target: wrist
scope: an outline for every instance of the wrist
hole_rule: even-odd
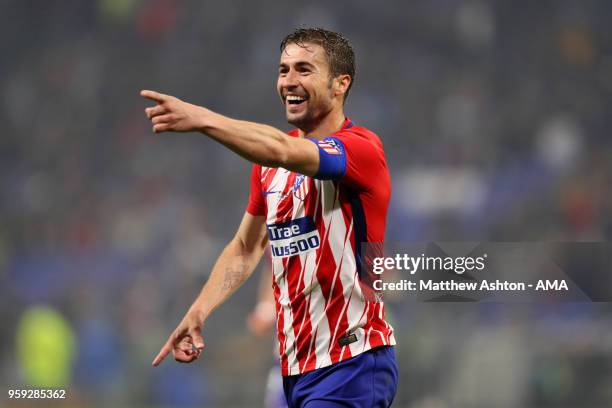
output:
[[[217,123],[220,115],[208,109],[203,107],[199,107],[198,114],[198,130],[203,133],[208,133],[212,130],[218,127]]]
[[[196,127],[198,131],[202,132],[206,132],[207,129],[209,125],[209,115],[210,111],[207,109],[203,107],[198,106],[198,108],[196,112]]]
[[[210,136],[217,141],[217,137],[220,131],[225,131],[234,130],[236,120],[230,118],[218,113],[205,108],[204,108],[200,115],[200,125],[201,123],[200,131]]]
[[[208,317],[210,313],[210,310],[196,303],[194,303],[189,310],[188,313],[189,314],[193,315],[196,319],[198,321],[203,324],[204,322]]]

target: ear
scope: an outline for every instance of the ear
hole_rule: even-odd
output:
[[[333,84],[333,88],[334,96],[343,95],[346,93],[352,81],[351,75],[346,74],[342,74],[334,78]]]

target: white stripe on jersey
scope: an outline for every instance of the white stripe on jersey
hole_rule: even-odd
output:
[[[341,318],[344,314],[349,303],[348,300],[348,296],[350,296],[352,278],[354,269],[347,271],[347,264],[349,264],[348,257],[343,256],[337,263],[335,274],[332,283],[332,292],[339,273],[340,277],[340,281],[342,294],[345,302],[340,313]],[[342,336],[346,333],[338,333],[339,326],[343,319],[339,318],[336,323],[330,343],[329,348],[333,347],[338,336]],[[348,234],[347,235],[346,228],[342,232],[343,236],[345,236],[344,247],[339,250],[344,252],[347,247],[351,249],[350,240],[350,234],[352,230],[352,220],[351,222]],[[331,242],[330,246],[334,252]],[[329,228],[334,228],[332,224]],[[343,226],[344,222],[342,222]]]
[[[290,303],[289,289],[288,280],[286,274],[284,258],[272,257],[273,269],[275,275],[274,277],[280,290],[279,302],[281,310],[283,314],[283,333],[285,333],[284,350],[290,362],[296,359],[295,340],[292,327],[293,319]],[[272,193],[266,195],[268,212],[267,213],[267,224],[276,224],[278,206],[283,196],[282,192],[286,185],[290,172],[280,168],[275,173],[267,191]],[[289,366],[290,371],[292,366]]]
[[[307,302],[310,295],[311,280],[316,280],[314,273],[315,271],[312,264],[315,262],[317,252],[311,251],[303,253],[299,253],[300,263],[302,266],[298,282],[304,281],[304,295],[309,294],[305,297]],[[303,199],[293,194],[293,200],[292,219],[298,219],[305,216],[305,207]],[[305,328],[306,318],[312,323],[312,317],[309,312],[305,312],[302,319],[298,326],[299,328],[297,333],[294,338],[298,339]],[[303,188],[303,185],[307,183],[309,179],[304,179],[299,188]],[[290,365],[294,363],[290,359]],[[295,359],[295,364],[300,364],[296,361]]]
[[[310,354],[314,354],[315,362],[315,367],[319,368],[331,364],[330,356],[327,352],[327,343],[330,335],[329,324],[325,310],[325,300],[315,272],[318,268],[318,264],[315,264],[317,257],[313,255],[307,259],[308,264],[307,268],[312,270],[312,289],[309,295],[309,310],[313,334],[311,340],[315,344],[314,353],[310,353],[308,359],[310,358]],[[323,193],[325,186],[324,182],[315,179],[313,183],[316,193],[316,205],[314,211],[315,217],[318,212],[320,197]],[[322,242],[325,242],[328,236],[328,230],[326,229]],[[312,349],[312,343],[308,347]]]
[[[311,326],[310,341],[308,345],[310,351],[315,338],[312,332],[320,330],[324,332],[328,325],[327,319],[323,308],[318,308],[317,300],[322,298],[321,290],[315,272],[316,252],[309,252],[304,255],[300,255],[306,271],[304,275],[304,291],[307,293],[306,300],[310,306],[304,316],[308,316]],[[317,364],[317,358],[316,353],[309,353],[304,364],[308,364],[312,356],[315,361],[315,367]],[[302,321],[300,331],[305,329],[304,321]],[[317,322],[317,316],[322,316],[321,321]]]
[[[340,275],[340,283],[342,286],[341,290],[346,303],[347,297],[347,284],[349,287],[353,271],[351,270],[348,275],[342,273],[345,261],[354,255],[350,252],[346,258],[345,253],[348,239],[348,247],[351,251],[350,238],[350,233],[348,234],[338,196],[339,191],[335,187],[330,181],[329,188],[324,191],[329,196],[333,197],[333,200],[329,200],[323,199],[323,210],[324,214],[330,214],[327,218],[327,225],[328,231],[335,231],[333,236],[327,234],[327,241],[331,250],[336,266],[334,276],[332,280],[330,292],[333,292],[337,279],[339,273]],[[338,329],[342,319],[339,317],[328,345],[328,353],[334,345],[338,336],[344,335],[345,333],[338,334]],[[340,316],[344,314],[345,308],[343,306]],[[352,228],[352,219],[350,227]]]

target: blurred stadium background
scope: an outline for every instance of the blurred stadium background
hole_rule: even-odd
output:
[[[257,339],[246,330],[245,319],[255,302],[258,278],[252,279],[206,323],[207,355],[192,366],[166,362],[155,370],[149,364],[202,285],[218,253],[234,232],[246,205],[249,164],[198,134],[153,135],[142,110],[149,104],[137,95],[141,88],[160,90],[235,117],[287,127],[274,89],[280,39],[296,25],[317,25],[340,31],[353,41],[358,60],[358,75],[346,107],[350,118],[378,132],[386,146],[394,190],[387,235],[389,241],[465,240],[526,241],[608,241],[612,239],[612,2],[560,0],[525,1],[431,0],[403,2],[338,1],[334,2],[122,0],[58,1],[4,0],[0,17],[0,123],[0,351],[1,405],[14,406],[7,398],[8,388],[66,387],[69,407],[261,407],[267,371],[273,360],[272,339]],[[612,407],[612,307],[606,303],[550,304],[405,303],[401,296],[388,301],[399,342],[400,384],[395,406],[417,408],[486,407]],[[50,402],[30,401],[28,406],[49,406]]]

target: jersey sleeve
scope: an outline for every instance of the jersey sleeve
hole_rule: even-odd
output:
[[[250,193],[248,203],[246,210],[249,214],[257,216],[265,215],[265,204],[264,199],[262,194],[261,177],[261,167],[258,165],[253,165],[251,172],[250,185]]]
[[[338,180],[361,190],[367,190],[380,179],[378,177],[386,172],[386,162],[382,145],[374,139],[351,131],[342,131],[319,141],[311,139],[317,146],[319,150],[319,170],[313,178],[327,180]]]

